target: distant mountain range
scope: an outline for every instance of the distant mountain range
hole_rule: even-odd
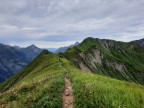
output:
[[[0,44],[0,82],[2,82],[9,78],[10,77],[14,74],[20,71],[21,70],[31,61],[43,50],[39,48],[34,45],[32,45],[28,47],[24,48],[19,48],[21,47],[15,46],[13,47],[8,45]]]
[[[74,44],[69,46],[63,47],[58,48],[55,52],[56,53],[61,53],[66,51],[67,49],[72,48],[75,46],[76,46],[80,43],[78,42],[77,42]]]
[[[9,78],[10,77],[14,74],[18,72],[23,69],[26,65],[36,57],[43,49],[41,49],[37,47],[34,45],[29,46],[25,48],[22,48],[18,46],[14,46],[14,47],[8,45],[0,44],[0,82],[2,82]],[[57,50],[54,48],[48,48],[48,50],[52,51],[50,52],[58,53],[62,53],[69,49],[70,48],[72,48],[80,44],[81,43],[77,42],[74,44],[69,46],[63,47],[58,48]],[[135,42],[138,44],[142,47],[144,47],[144,39],[140,39],[140,40],[132,41]],[[100,41],[103,42],[107,42],[112,43],[115,41]],[[92,71],[90,70],[92,69],[86,68],[83,70]],[[81,66],[82,69],[82,65],[86,65],[82,63],[80,66]],[[85,47],[87,47],[86,45]],[[108,47],[107,45],[106,47]],[[140,65],[141,67],[141,64]]]
[[[19,50],[19,48],[17,49],[24,53],[29,61],[32,61],[37,55],[38,57],[38,54],[43,50],[39,48],[34,45],[30,45],[32,46],[29,46],[25,48],[20,48]]]

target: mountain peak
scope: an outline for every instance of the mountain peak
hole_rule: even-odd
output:
[[[21,47],[14,45],[16,46],[12,46],[15,48],[19,50],[20,48],[21,50]]]
[[[39,48],[35,45],[33,44],[29,46],[27,47],[35,48]]]
[[[74,46],[78,45],[79,43],[80,42],[75,42]]]
[[[96,39],[92,37],[88,37],[83,40],[89,40]]]
[[[52,54],[51,52],[50,52],[46,49],[45,49],[39,54],[41,55]]]

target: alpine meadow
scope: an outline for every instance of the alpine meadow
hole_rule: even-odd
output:
[[[62,94],[65,87],[65,83],[64,78],[66,74],[67,69],[68,73],[67,77],[71,82],[73,90],[73,102],[68,104],[67,107],[71,104],[76,108],[124,108],[144,108],[144,88],[143,69],[142,65],[144,64],[144,49],[140,47],[137,43],[131,42],[129,43],[119,42],[111,40],[103,40],[92,38],[87,38],[81,43],[79,45],[69,49],[63,53],[55,54],[48,51],[44,50],[29,64],[21,71],[14,75],[10,78],[4,82],[0,84],[0,90],[1,92],[0,97],[0,101],[1,107],[10,107],[14,108],[25,107],[30,107],[37,108],[41,107],[54,108],[61,108],[63,104]],[[60,64],[59,62],[58,57],[62,58]]]

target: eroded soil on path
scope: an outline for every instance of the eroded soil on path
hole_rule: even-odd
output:
[[[66,77],[68,76],[68,72],[64,67],[63,69],[67,72],[64,80],[65,80],[65,88],[63,93],[62,94],[63,104],[62,108],[73,108],[73,97],[72,86],[70,80]]]

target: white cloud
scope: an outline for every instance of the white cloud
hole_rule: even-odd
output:
[[[24,30],[39,30],[39,28],[33,27],[24,27],[20,29]]]
[[[2,24],[1,29],[8,29],[13,30],[19,28],[17,26],[9,25],[3,25]]]

